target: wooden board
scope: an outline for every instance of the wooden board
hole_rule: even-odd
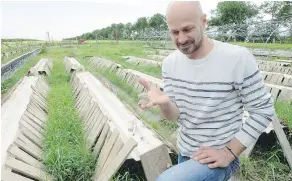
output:
[[[118,170],[127,158],[132,151],[137,145],[137,142],[132,138],[130,138],[124,145],[116,157],[111,160],[108,164],[108,166],[105,170],[99,177],[95,176],[94,177],[94,181],[105,181],[110,180],[113,176]]]
[[[41,180],[48,181],[52,180],[53,181],[53,177],[49,175],[49,174],[38,168],[32,166],[21,161],[17,160],[14,158],[8,157],[6,163],[6,165],[16,171],[33,178],[36,179]]]
[[[43,165],[39,161],[16,146],[16,145],[13,144],[9,147],[8,152],[12,155],[19,160],[20,160],[32,166],[39,168],[43,168]]]
[[[281,146],[284,154],[291,169],[292,169],[292,150],[290,145],[283,130],[279,120],[278,118],[272,121],[274,128],[275,131]]]
[[[35,135],[42,140],[43,140],[43,135],[33,127],[26,122],[25,120],[21,120],[20,122],[20,126],[21,125],[27,129]]]
[[[90,147],[94,146],[94,142],[95,142],[97,138],[100,134],[105,124],[107,119],[105,118],[107,117],[103,117],[102,114],[99,117],[99,121],[96,121],[94,125],[93,124],[93,128],[89,131],[91,132],[88,132],[88,136],[87,139],[90,146]]]
[[[41,139],[34,134],[26,128],[22,126],[20,126],[20,128],[19,128],[21,133],[27,137],[29,139],[37,146],[41,148],[42,148],[42,141],[43,143],[42,139]]]
[[[167,147],[164,145],[162,145],[140,156],[144,172],[148,181],[155,181],[159,175],[171,166],[172,166],[172,164],[168,151]]]
[[[26,152],[33,156],[39,160],[42,160],[42,150],[32,142],[25,137],[26,136],[20,135],[18,139],[16,139],[14,143],[20,148],[22,149]]]
[[[1,181],[34,181],[30,179],[19,175],[10,171],[2,169],[1,174]]]
[[[109,156],[116,141],[119,135],[119,134],[118,130],[114,130],[109,140],[105,142],[105,143],[101,150],[100,154],[98,158],[97,164],[95,172],[95,176],[98,176],[101,172],[103,168],[103,167],[107,161]]]
[[[121,138],[119,137],[118,137],[112,149],[112,150],[109,155],[106,163],[105,163],[101,172],[102,174],[105,171],[108,166],[109,162],[115,158],[118,154],[121,149],[124,145],[124,144]]]
[[[109,130],[109,125],[106,123],[103,128],[99,138],[98,139],[98,140],[94,148],[93,154],[95,155],[93,156],[99,155],[100,151],[102,148],[102,147],[104,144],[105,139]]]

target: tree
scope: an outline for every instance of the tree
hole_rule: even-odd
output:
[[[261,4],[260,8],[264,14],[265,13],[268,14],[272,16],[272,20],[291,20],[292,16],[292,2],[290,1],[267,1],[262,4]]]
[[[253,17],[258,14],[258,10],[257,10],[255,5],[250,4],[249,2],[239,1],[225,1],[223,2],[219,2],[216,9],[212,11],[213,17],[212,16],[209,22],[210,27],[211,26],[218,26],[228,24],[240,24],[245,23],[246,20]]]
[[[125,38],[130,38],[132,33],[133,25],[131,23],[127,23],[124,27],[124,32],[123,33]]]
[[[146,17],[142,17],[138,19],[134,26],[134,29],[139,32],[142,31],[144,31],[148,26],[148,22]]]
[[[153,28],[153,29],[160,30],[167,30],[167,25],[165,19],[165,17],[161,14],[158,13],[154,15],[149,19],[149,26]]]

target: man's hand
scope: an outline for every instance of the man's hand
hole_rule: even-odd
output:
[[[193,159],[201,163],[202,164],[208,164],[208,166],[209,168],[226,167],[235,159],[233,155],[229,151],[229,150],[225,148],[221,149],[217,149],[205,146],[201,146],[199,150],[193,154]]]
[[[147,90],[147,94],[144,95],[144,96],[148,97],[146,98],[147,100],[148,98],[147,103],[140,103],[143,101],[140,101],[139,105],[141,109],[150,108],[157,105],[165,105],[169,103],[170,101],[169,97],[166,95],[159,89],[155,87],[150,86],[148,82],[147,81],[143,79],[139,79],[139,83],[144,86]],[[144,97],[143,96],[143,92],[141,96],[140,94],[140,97]]]

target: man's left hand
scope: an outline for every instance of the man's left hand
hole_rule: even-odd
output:
[[[208,164],[208,166],[209,168],[226,167],[235,159],[233,155],[225,148],[221,149],[216,149],[211,147],[205,146],[201,146],[198,151],[193,154],[193,159],[201,163],[202,164]]]

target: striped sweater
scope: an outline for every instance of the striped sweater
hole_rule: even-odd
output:
[[[228,144],[233,138],[237,138],[246,148],[254,143],[261,134],[275,117],[273,99],[266,89],[261,75],[254,57],[246,48],[213,40],[214,46],[212,50],[205,58],[201,59],[192,60],[177,50],[164,59],[162,67],[163,86],[163,91],[168,95],[173,103],[177,105],[180,111],[180,115],[177,122],[179,126],[177,144],[178,149],[183,156],[189,156],[201,146],[210,146],[219,149]],[[249,113],[249,118],[243,123],[242,119],[244,110]]]

